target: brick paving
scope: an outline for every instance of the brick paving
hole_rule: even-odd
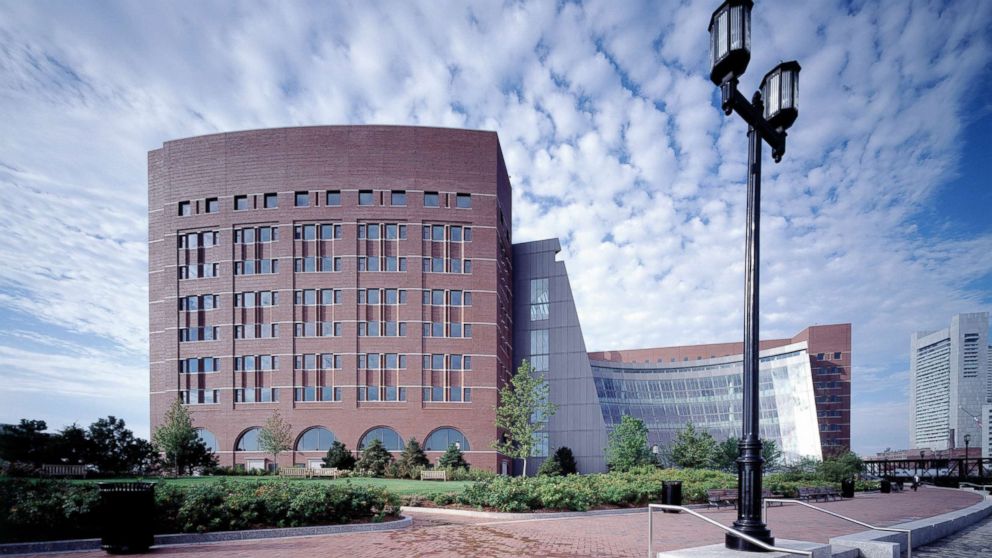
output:
[[[933,557],[952,558],[971,558],[992,556],[992,517],[963,530],[958,533],[914,550],[913,556],[923,558]]]
[[[552,519],[496,520],[445,516],[436,514],[413,514],[414,524],[411,528],[392,532],[347,534],[161,547],[154,550],[155,555],[221,558],[286,558],[298,556],[346,556],[350,558],[382,558],[386,556],[449,557],[465,556],[510,557],[541,556],[551,558],[580,556],[613,557],[643,557],[646,552],[647,516],[643,511],[628,514]],[[965,492],[924,487],[921,491],[889,494],[860,494],[855,499],[822,504],[828,509],[869,523],[885,526],[941,514],[977,503],[981,497]],[[798,506],[772,507],[769,513],[769,525],[775,537],[821,542],[835,536],[862,531],[860,527]],[[660,551],[717,543],[723,540],[723,532],[686,514],[655,513],[654,545]],[[737,516],[734,509],[706,511],[707,515],[729,526]],[[49,558],[104,558],[102,551],[41,555]]]

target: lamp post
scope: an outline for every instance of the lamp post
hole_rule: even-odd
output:
[[[738,461],[738,516],[733,528],[771,545],[775,541],[763,520],[761,513],[763,459],[761,455],[762,446],[759,436],[759,319],[760,204],[761,151],[762,140],[770,145],[774,162],[779,162],[785,153],[786,130],[796,121],[799,65],[796,61],[781,63],[764,76],[759,91],[755,92],[750,103],[738,90],[738,79],[744,73],[750,60],[750,28],[752,0],[726,0],[712,14],[709,25],[710,41],[711,81],[721,89],[721,107],[728,116],[734,111],[748,123],[748,155],[743,378],[743,422]],[[737,550],[762,551],[760,547],[728,533],[725,540],[726,547]]]
[[[969,447],[971,438],[970,434],[965,434],[963,438],[965,443],[966,449],[964,463],[964,467],[963,476],[966,481],[967,479],[968,469]]]

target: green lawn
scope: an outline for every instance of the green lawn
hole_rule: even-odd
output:
[[[205,483],[217,482],[222,479],[232,482],[268,482],[281,481],[311,483],[333,483],[338,484],[351,483],[355,485],[381,486],[393,493],[401,496],[416,495],[430,495],[440,493],[462,493],[472,481],[428,481],[401,479],[369,478],[317,479],[286,478],[275,476],[204,476],[202,477],[184,477],[174,478],[162,477],[111,479],[89,479],[71,481],[82,483],[110,482],[147,481],[165,484],[174,484],[182,486],[192,486]]]

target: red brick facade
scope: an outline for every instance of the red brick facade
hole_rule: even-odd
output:
[[[262,130],[212,135],[172,141],[149,153],[149,248],[151,425],[154,432],[171,401],[180,394],[188,398],[195,425],[214,434],[222,466],[268,457],[258,452],[234,451],[240,436],[279,410],[298,438],[311,427],[324,427],[354,451],[368,430],[387,425],[405,440],[414,437],[423,442],[437,427],[457,428],[470,443],[465,458],[474,466],[497,471],[503,459],[492,450],[495,394],[512,370],[511,188],[495,132],[388,126],[330,126]],[[324,453],[292,451],[278,457],[282,467],[320,457]],[[308,206],[296,207],[298,193]],[[279,402],[267,401],[275,388]]]

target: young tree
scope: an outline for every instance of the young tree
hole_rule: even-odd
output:
[[[456,444],[452,443],[448,447],[446,451],[438,460],[437,467],[449,469],[469,469],[469,465],[465,460],[462,452]]]
[[[394,461],[391,453],[387,450],[379,439],[373,439],[366,447],[363,451],[361,458],[356,464],[356,468],[362,470],[367,471],[374,476],[379,477],[384,476],[387,468]]]
[[[778,469],[781,463],[782,453],[774,440],[762,440],[762,456],[764,460],[764,464],[763,468],[765,472],[770,472]]]
[[[861,472],[864,468],[863,461],[854,453],[849,451],[836,457],[826,459],[819,464],[818,469],[818,473],[828,480],[834,482],[840,482],[844,480],[852,478]]]
[[[542,377],[535,375],[528,361],[524,359],[509,383],[500,389],[496,409],[496,427],[503,434],[491,447],[509,457],[523,460],[523,475],[527,474],[527,464],[536,444],[536,434],[543,429],[550,418],[557,411],[557,406],[549,401],[549,387],[547,381]]]
[[[340,470],[350,470],[354,468],[356,462],[355,458],[342,442],[335,440],[327,451],[326,455],[323,459],[323,466],[329,468],[336,468]]]
[[[152,445],[145,440],[135,437],[127,427],[124,421],[113,416],[109,416],[105,419],[99,419],[90,426],[88,431],[89,447],[88,463],[96,466],[101,473],[114,475],[133,474],[147,471],[158,466],[158,453]]]
[[[620,422],[609,435],[608,445],[605,452],[607,465],[610,470],[624,472],[637,466],[649,464],[653,461],[651,452],[647,444],[647,436],[648,430],[643,421],[628,415],[623,415]]]
[[[167,466],[173,469],[176,476],[183,473],[192,474],[194,469],[198,467],[208,467],[216,465],[216,458],[213,453],[198,436],[187,409],[177,397],[166,413],[163,423],[155,432],[152,440],[157,450],[164,454]]]
[[[738,468],[737,464],[737,460],[739,456],[739,438],[732,436],[726,440],[717,444],[714,454],[713,461],[713,466],[718,469],[732,473],[736,473]],[[766,473],[778,468],[782,454],[774,440],[762,440],[762,456],[765,461],[763,468]]]
[[[292,426],[282,418],[278,411],[275,411],[269,418],[259,433],[259,448],[263,451],[272,455],[274,464],[278,467],[277,462],[278,454],[292,449],[292,437],[291,432]]]
[[[564,476],[577,473],[577,465],[573,453],[570,448],[564,446],[557,449],[551,458],[544,461],[538,471],[538,476]]]
[[[678,432],[675,439],[670,447],[669,451],[672,462],[679,467],[688,468],[706,468],[713,466],[713,459],[717,449],[717,444],[709,432],[697,430],[690,421],[686,427]]]
[[[410,438],[397,461],[400,476],[411,477],[412,470],[416,467],[428,467],[430,463],[426,455],[418,441],[414,438]]]

